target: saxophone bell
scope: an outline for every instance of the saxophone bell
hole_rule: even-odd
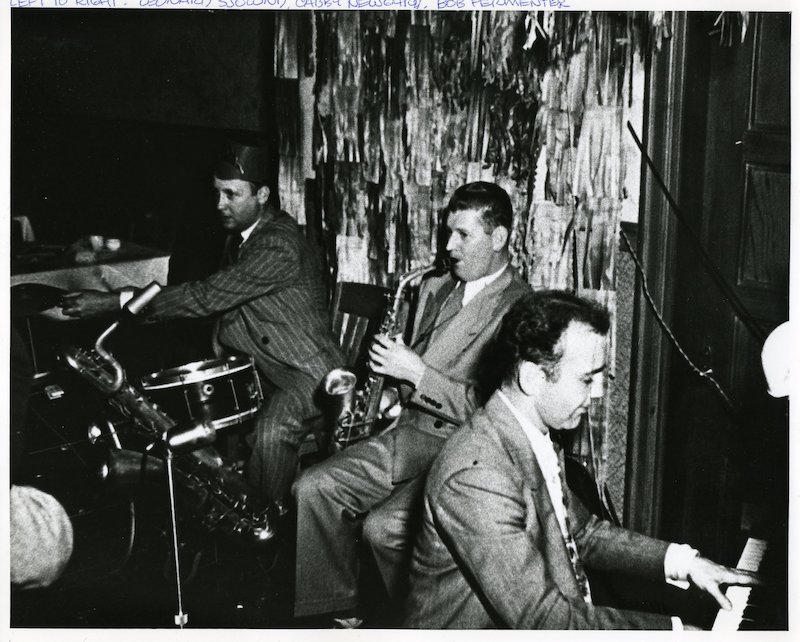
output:
[[[333,396],[346,396],[350,395],[354,392],[356,381],[356,377],[354,373],[344,368],[337,368],[330,371],[323,380],[323,388],[326,394]]]
[[[322,386],[324,402],[323,409],[326,425],[333,426],[334,443],[338,446],[343,434],[347,433],[354,420],[354,415],[357,377],[353,372],[344,368],[336,368],[329,372],[323,380]]]

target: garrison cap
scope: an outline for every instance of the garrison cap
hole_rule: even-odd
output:
[[[270,166],[269,149],[263,145],[248,145],[233,141],[229,141],[215,169],[214,174],[217,178],[224,180],[238,179],[258,183],[267,183],[270,176]]]

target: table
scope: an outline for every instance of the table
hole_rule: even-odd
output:
[[[36,283],[48,285],[70,291],[84,289],[111,291],[128,286],[143,287],[155,281],[162,285],[167,283],[170,255],[166,252],[144,247],[124,240],[117,251],[102,250],[95,253],[96,262],[87,264],[77,264],[74,259],[74,254],[61,251],[54,246],[47,247],[12,257],[11,274],[11,286],[27,283]],[[73,319],[63,315],[59,308],[52,308],[41,313],[47,318],[64,321]]]

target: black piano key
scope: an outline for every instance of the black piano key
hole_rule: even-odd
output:
[[[755,630],[764,629],[761,624],[764,620],[764,609],[762,609],[760,605],[754,604],[748,604],[743,613],[742,620],[738,630]]]

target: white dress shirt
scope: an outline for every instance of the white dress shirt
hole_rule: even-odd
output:
[[[502,391],[498,391],[497,395],[506,405],[517,420],[531,445],[535,457],[544,476],[557,519],[564,535],[566,531],[566,523],[562,489],[559,475],[560,471],[559,461],[548,434],[543,433],[529,418],[516,408]],[[691,561],[699,554],[697,550],[685,544],[670,543],[665,554],[664,565],[664,574],[666,582],[684,589],[689,587],[687,579]],[[682,626],[680,619],[673,616],[673,628],[680,630]]]
[[[504,266],[494,273],[480,278],[473,281],[464,282],[464,293],[462,301],[462,308],[488,285],[499,278],[508,265],[507,262]]]

